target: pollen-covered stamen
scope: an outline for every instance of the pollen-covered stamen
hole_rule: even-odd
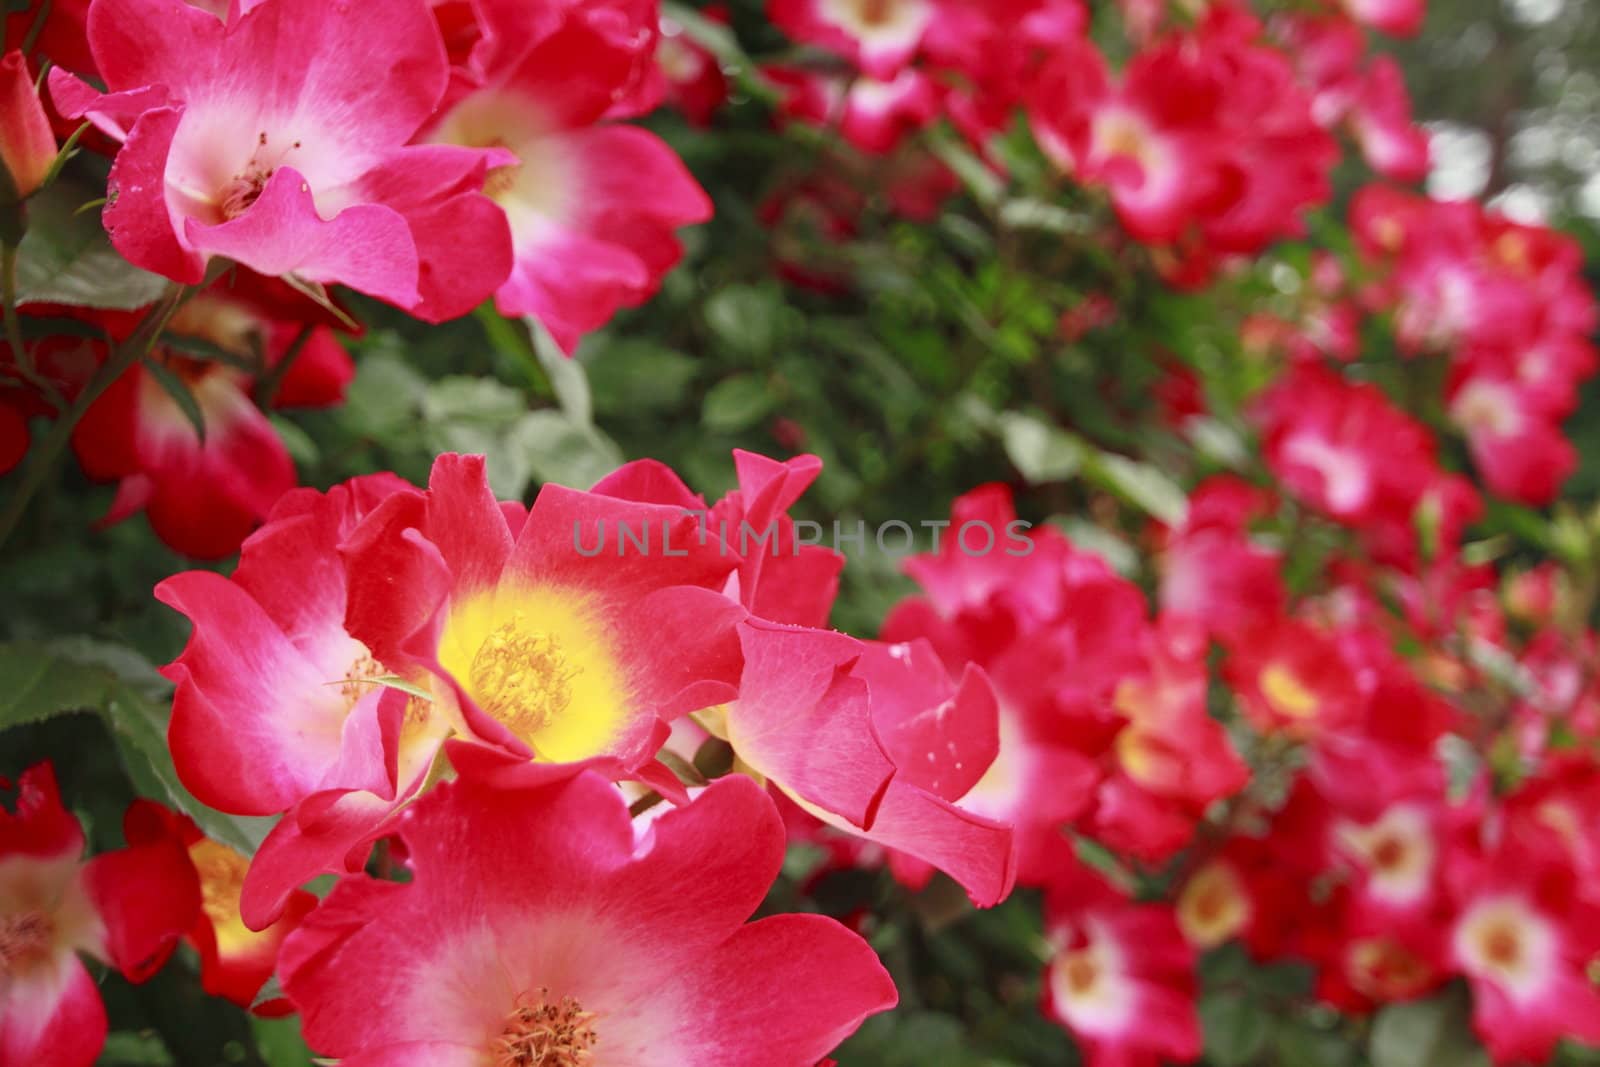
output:
[[[1092,948],[1085,948],[1067,954],[1060,964],[1061,971],[1066,987],[1074,994],[1080,996],[1087,994],[1094,988],[1100,978],[1100,967]]]
[[[394,678],[384,665],[363,649],[362,653],[353,661],[341,681],[328,683],[338,685],[340,695],[345,703],[345,715],[349,714],[363,697]],[[424,723],[431,717],[430,700],[414,695],[407,702],[404,714],[405,721],[409,726]],[[407,681],[415,683],[418,679],[412,678]]]
[[[239,899],[249,862],[246,857],[228,846],[203,838],[189,848],[189,855],[198,875],[202,898],[202,910],[214,925],[239,923]]]
[[[860,0],[859,9],[861,21],[868,26],[880,26],[890,21],[895,14],[898,6],[898,0]]]
[[[372,687],[373,680],[386,675],[385,668],[368,652],[364,652],[352,663],[339,687],[340,694],[344,699],[349,707],[353,707]]]
[[[495,1067],[582,1067],[593,1063],[593,1051],[599,1039],[594,1025],[597,1014],[583,1010],[573,997],[565,996],[552,1003],[549,989],[542,987],[535,991],[520,994],[501,1034],[491,1047]]]
[[[0,976],[13,975],[49,956],[55,933],[54,923],[49,914],[38,910],[31,910],[0,917]]]
[[[495,167],[489,171],[486,177],[483,191],[485,195],[497,201],[513,192],[517,185],[524,166],[523,162],[518,162]],[[508,149],[510,148],[501,138],[493,138],[483,147]]]
[[[1490,923],[1483,932],[1481,942],[1484,958],[1494,966],[1505,971],[1515,971],[1521,966],[1524,954],[1522,940],[1517,929],[1511,923]]]
[[[822,14],[824,18],[858,36],[880,40],[889,37],[896,37],[917,31],[925,15],[924,5],[915,0],[823,0]]]
[[[572,701],[574,679],[582,672],[570,664],[558,638],[535,627],[524,612],[515,612],[510,620],[495,628],[479,648],[472,661],[469,678],[473,695],[483,710],[525,739],[553,723]]]
[[[1218,946],[1238,932],[1248,920],[1248,901],[1239,879],[1230,866],[1220,863],[1213,863],[1201,868],[1186,884],[1178,900],[1177,915],[1180,927],[1192,943],[1207,948]]]
[[[221,211],[226,220],[237,218],[250,208],[258,199],[284,157],[291,151],[301,148],[301,142],[296,140],[279,153],[276,161],[270,163],[262,162],[262,157],[269,144],[268,134],[263,131],[258,135],[257,150],[243,170],[235,174],[223,188],[220,204]]]
[[[498,200],[509,194],[516,188],[523,165],[519,163],[493,168],[486,176],[483,193],[492,199]]]
[[[232,220],[246,212],[259,198],[267,182],[274,173],[274,168],[263,168],[252,162],[243,173],[235,175],[225,187],[221,204],[222,213],[225,219]]]
[[[1281,663],[1272,663],[1262,670],[1259,679],[1259,685],[1262,693],[1275,711],[1287,719],[1307,719],[1316,713],[1319,703],[1315,694],[1305,686],[1291,668]]]
[[[1468,976],[1493,982],[1520,1002],[1544,995],[1555,969],[1560,944],[1556,930],[1524,901],[1512,896],[1485,900],[1472,908],[1461,919],[1455,938],[1457,956]]]
[[[1397,869],[1407,860],[1409,850],[1405,841],[1396,836],[1385,834],[1379,836],[1371,845],[1370,854],[1373,865],[1379,870],[1390,871]]]

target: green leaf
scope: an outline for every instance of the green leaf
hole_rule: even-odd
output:
[[[1231,469],[1245,469],[1250,461],[1250,453],[1242,438],[1232,427],[1217,419],[1207,416],[1192,416],[1185,422],[1184,432],[1201,454]]]
[[[257,1052],[268,1067],[303,1067],[315,1061],[301,1034],[300,1022],[297,1016],[270,1019],[252,1016],[250,1021]],[[269,990],[277,988],[277,980],[273,977],[258,997],[258,1002]]]
[[[662,347],[650,341],[630,339],[605,345],[584,360],[593,394],[595,408],[603,414],[625,415],[643,411],[666,411],[682,405],[700,364],[688,355]]]
[[[1492,531],[1509,533],[1541,548],[1548,546],[1551,540],[1551,529],[1545,518],[1536,510],[1492,497],[1486,497],[1484,501],[1486,513],[1483,524],[1485,528]]]
[[[541,368],[545,373],[561,407],[575,423],[586,425],[592,422],[593,410],[589,381],[584,366],[575,359],[568,356],[561,350],[542,323],[531,317],[526,321],[534,341],[534,351]]]
[[[579,426],[562,412],[546,410],[529,413],[522,418],[506,437],[504,447],[507,458],[524,464],[527,471],[541,482],[550,482],[585,490],[616,469],[623,461],[622,453],[611,439],[592,425]]]
[[[1118,573],[1126,577],[1132,577],[1138,573],[1141,562],[1138,550],[1118,534],[1087,519],[1076,516],[1052,516],[1048,521],[1063,532],[1077,547],[1098,555]]]
[[[664,0],[661,6],[662,16],[676,22],[697,42],[717,56],[724,64],[748,67],[752,65],[731,29],[726,25],[707,19],[704,15],[687,5],[669,0]]]
[[[994,173],[987,164],[951,135],[932,138],[931,147],[934,153],[961,181],[976,200],[985,205],[996,205],[1004,193],[1005,185]]]
[[[706,429],[720,433],[733,433],[749,428],[768,414],[772,409],[776,400],[764,381],[753,375],[741,374],[723,380],[708,391],[702,405],[702,422]]]
[[[324,684],[328,685],[367,684],[395,689],[416,698],[431,703],[434,698],[430,691],[414,684],[397,675],[384,675],[370,678],[362,678],[342,679]]]
[[[173,1056],[159,1036],[152,1033],[139,1033],[127,1031],[109,1033],[96,1064],[100,1067],[172,1067],[175,1063]]]
[[[427,387],[423,397],[422,412],[424,419],[430,423],[441,425],[450,424],[505,427],[513,423],[527,411],[527,402],[520,392],[495,379],[464,376],[450,376],[438,380]]]
[[[78,637],[45,642],[16,642],[0,644],[0,729],[67,712],[85,710],[99,712],[105,719],[132,782],[139,793],[164,802],[194,818],[206,835],[249,854],[254,852],[270,825],[270,820],[235,817],[216,812],[197,801],[179,782],[166,744],[166,728],[170,710],[170,685],[149,663],[130,649]]]
[[[1091,456],[1085,467],[1086,476],[1168,525],[1179,525],[1187,512],[1187,499],[1182,489],[1156,467],[1113,453],[1101,452]]]
[[[410,365],[397,355],[385,351],[368,354],[360,361],[355,379],[348,388],[346,403],[340,410],[341,421],[355,434],[385,443],[404,437],[414,437],[416,422],[428,384]]]
[[[657,755],[658,759],[674,773],[685,786],[694,787],[707,785],[707,780],[694,764],[668,749],[664,748]]]
[[[1064,481],[1076,474],[1083,465],[1084,447],[1078,439],[1032,416],[1014,412],[1006,412],[1000,416],[1001,438],[1008,456],[1029,484]]]
[[[974,1067],[983,1062],[968,1044],[968,1031],[957,1018],[939,1013],[904,1008],[869,1019],[851,1040],[840,1048],[837,1057],[842,1064],[869,1064],[873,1067]]]
[[[1379,1013],[1371,1031],[1369,1052],[1371,1067],[1488,1067],[1489,1057],[1472,1039],[1469,1028],[1469,1009],[1464,991],[1458,987],[1428,1000],[1388,1006]]]
[[[324,284],[300,278],[291,273],[279,275],[280,280],[332,315],[347,329],[359,332],[361,325],[342,308],[335,304]]]
[[[198,402],[186,383],[158,359],[145,359],[144,368],[174,401],[195,432],[201,444],[205,443],[206,435],[205,418]]]
[[[1092,232],[1094,221],[1088,216],[1053,203],[1025,197],[1008,200],[1000,209],[1000,219],[1004,225],[1017,229],[1031,229],[1043,232],[1065,235],[1079,235]]]
[[[269,412],[268,419],[293,460],[304,468],[314,466],[320,459],[320,449],[311,436],[294,421],[276,412]]]
[[[426,388],[421,405],[424,424],[424,442],[429,451],[485,455],[489,482],[498,496],[509,500],[522,497],[532,473],[524,453],[510,440],[520,421],[528,414],[526,400],[521,392],[498,381],[486,378],[447,377]]]
[[[1358,1047],[1350,1040],[1337,1033],[1314,1029],[1307,1024],[1285,1021],[1276,1028],[1274,1043],[1277,1067],[1355,1067],[1359,1060]]]
[[[250,1006],[252,1010],[276,1000],[282,999],[285,995],[277,975],[273,974],[269,976],[267,980],[255,996]]]
[[[78,207],[95,194],[73,183],[56,183],[38,193],[27,202],[28,228],[18,248],[18,303],[50,303],[131,311],[155,303],[169,283],[163,278],[130,265],[111,245],[98,216],[93,213],[77,214]]]
[[[1270,1034],[1270,1019],[1266,1012],[1241,993],[1223,992],[1206,996],[1200,1003],[1199,1010],[1203,1026],[1206,1057],[1218,1067],[1242,1067],[1256,1059]]]
[[[736,285],[720,290],[707,301],[705,308],[706,321],[715,336],[730,348],[749,355],[766,355],[775,347],[778,326],[781,316],[781,297],[774,289],[743,285]]]
[[[101,710],[107,698],[111,679],[101,671],[84,671],[82,664],[64,654],[64,649],[41,643],[17,642],[0,644],[0,729],[42,720],[58,714],[81,710]]]
[[[255,360],[204,338],[169,332],[161,334],[159,347],[179,352],[187,356],[200,360],[218,362],[252,374],[259,372],[260,368]]]

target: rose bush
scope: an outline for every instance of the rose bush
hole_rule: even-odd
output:
[[[654,0],[13,0],[0,61],[0,581],[0,1067],[231,1063],[520,1067],[1273,1064],[1398,1067],[1591,1062],[1600,1043],[1600,549],[1593,231],[1536,219],[1523,202],[1429,195],[1445,143],[1416,121],[1402,39],[1432,32],[1420,1],[769,0],[698,6]]]

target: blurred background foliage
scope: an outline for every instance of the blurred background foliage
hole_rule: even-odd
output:
[[[1179,293],[1159,282],[1145,249],[1113,238],[1106,203],[1053,177],[1024,135],[1007,141],[1008,185],[984,177],[949,139],[938,146],[970,181],[934,218],[914,223],[888,202],[881,178],[910,158],[867,167],[815,132],[776,130],[761,91],[735,70],[733,100],[710,131],[664,113],[652,119],[715,198],[716,220],[687,235],[688,257],[658,298],[586,340],[571,364],[525,327],[487,312],[432,329],[366,300],[352,302],[365,334],[350,341],[360,372],[342,409],[274,417],[309,485],[387,469],[420,481],[439,450],[485,452],[499,493],[528,499],[544,480],[586,486],[625,458],[657,457],[712,499],[734,485],[730,449],[821,455],[825,472],[795,514],[827,524],[943,519],[954,496],[986,480],[1012,483],[1024,518],[1055,522],[1140,580],[1137,538],[1186,485],[1221,469],[1259,478],[1235,412],[1271,371],[1241,340],[1243,316],[1300,300],[1310,246],[1284,245],[1201,293]],[[14,652],[0,662],[0,723],[16,723],[40,686],[58,685],[85,712],[0,732],[0,774],[50,757],[97,850],[119,845],[120,814],[135,791],[174,798],[181,787],[161,774],[164,683],[122,648],[164,663],[182,646],[184,624],[147,595],[156,580],[189,565],[160,545],[141,520],[97,528],[112,492],[68,477],[37,502],[0,569],[6,604],[0,625]],[[1420,38],[1395,44],[1419,113],[1438,133],[1437,195],[1483,195],[1515,213],[1539,209],[1587,243],[1593,278],[1600,251],[1600,4],[1573,0],[1435,0]],[[945,881],[913,897],[882,873],[852,872],[811,879],[816,858],[797,849],[773,897],[782,910],[821,909],[858,923],[896,974],[902,1010],[870,1021],[838,1056],[844,1067],[988,1067],[1076,1063],[1067,1035],[1037,1013],[1042,936],[1036,903],[1023,893],[996,910],[974,914]],[[1463,1041],[1465,1004],[1457,991],[1360,1022],[1304,1006],[1310,972],[1245,966],[1236,950],[1221,950],[1203,965],[1207,1060],[1218,1067],[1459,1067],[1483,1062]],[[180,961],[143,988],[104,977],[113,1031],[104,1064],[307,1064],[293,1023],[262,1021],[200,994],[193,959]],[[1480,532],[1532,557],[1593,552],[1591,512],[1600,494],[1600,391],[1593,386],[1569,429],[1584,457],[1554,517],[1497,506]],[[847,544],[849,559],[834,625],[872,636],[887,607],[910,589],[891,554]],[[1175,365],[1197,369],[1213,416],[1191,447],[1160,426],[1153,386]],[[787,49],[750,0],[732,10],[737,39],[758,58]],[[1393,387],[1437,369],[1399,359],[1375,330],[1364,354]],[[1316,245],[1344,248],[1340,199],[1312,221]],[[855,221],[852,240],[829,240],[827,196],[843,200]],[[796,263],[841,283],[828,293],[784,280]],[[1312,540],[1291,560],[1290,572],[1313,573],[1321,547]],[[109,714],[135,705],[149,728],[136,736]],[[246,841],[257,827],[211,825],[210,831]],[[823,170],[846,188],[817,191],[813,178]],[[1086,326],[1064,332],[1061,317],[1077,311]]]

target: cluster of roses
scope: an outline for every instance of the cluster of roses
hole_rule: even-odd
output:
[[[115,247],[130,263],[181,285],[208,286],[179,309],[146,362],[120,376],[79,423],[73,443],[87,474],[120,484],[111,521],[144,507],[162,538],[190,556],[226,557],[296,479],[287,451],[256,405],[323,406],[338,402],[352,371],[330,328],[342,320],[302,292],[335,283],[375,296],[430,322],[461,316],[491,296],[502,314],[535,319],[568,351],[620,309],[646,300],[682,254],[674,229],[709,218],[710,201],[669,148],[646,130],[617,122],[653,110],[667,87],[655,63],[657,5],[622,2],[324,4],[310,1],[91,3],[74,0],[8,16],[7,39],[34,41],[34,67],[49,59],[48,94],[61,130],[93,124],[82,144],[114,155],[103,219]],[[127,342],[144,317],[34,304],[23,308],[44,338],[17,352],[0,343],[0,471],[14,467],[28,451],[28,419],[61,414],[89,385],[112,344]],[[5,165],[21,198],[34,192],[50,172],[59,140],[23,55],[12,50],[3,63]],[[164,368],[184,384],[207,428],[204,441],[159,379]],[[238,267],[218,283],[208,267],[225,261]],[[47,327],[62,315],[82,321],[54,334]]]
[[[204,901],[207,986],[247,1004],[274,968],[313,1049],[355,1063],[586,1063],[590,1054],[625,1062],[784,1063],[810,1067],[868,1015],[894,1005],[896,990],[867,944],[838,923],[817,916],[782,916],[743,926],[779,871],[787,838],[779,807],[755,782],[828,824],[950,874],[983,906],[1008,895],[1016,872],[1010,827],[960,802],[996,758],[997,703],[980,668],[949,679],[924,643],[870,644],[824,628],[843,558],[830,549],[797,543],[787,511],[821,467],[809,457],[783,463],[738,453],[739,489],[711,506],[656,462],[626,465],[588,493],[546,485],[531,508],[493,498],[479,457],[440,456],[425,492],[387,475],[363,477],[329,491],[292,490],[245,545],[232,577],[196,570],[165,580],[156,595],[194,621],[190,643],[167,671],[177,686],[169,739],[178,775],[199,800],[226,813],[280,816],[250,859],[143,801],[128,820],[132,845],[167,843],[180,862],[126,885],[116,905],[134,913],[154,895]],[[5,1016],[11,1051],[40,1048],[97,1011],[92,983],[55,980],[79,972],[74,949],[103,956],[120,919],[95,898],[80,910],[78,888],[102,860],[78,868],[79,835],[31,848],[37,810],[59,808],[29,800],[15,818],[24,906],[6,929],[12,993],[39,1010]],[[709,783],[675,748],[721,750],[743,773]],[[383,863],[410,871],[407,885],[362,874],[378,842]],[[74,1026],[83,1057],[52,1062],[90,1063],[105,1027]],[[320,904],[301,887],[324,873],[343,877]],[[728,529],[765,532],[759,544],[721,534]],[[189,927],[168,921],[165,945]]]
[[[1600,732],[1600,688],[1590,666],[1597,638],[1566,609],[1572,592],[1553,566],[1507,576],[1500,591],[1492,567],[1464,563],[1453,542],[1426,563],[1413,530],[1411,555],[1383,560],[1358,539],[1307,597],[1290,598],[1281,548],[1261,530],[1285,503],[1273,492],[1224,475],[1196,487],[1181,525],[1154,531],[1160,575],[1153,621],[1141,589],[1050,528],[1033,533],[1035,551],[1023,558],[972,557],[952,547],[908,564],[924,591],[890,612],[883,639],[926,646],[946,673],[985,671],[999,704],[996,758],[957,803],[1015,827],[1019,885],[1043,889],[1052,956],[1045,975],[1046,1009],[1079,1038],[1093,1064],[1187,1062],[1201,1055],[1197,957],[1235,940],[1260,962],[1291,961],[1314,968],[1316,999],[1352,1016],[1434,993],[1455,977],[1471,984],[1474,1028],[1498,1063],[1543,1062],[1562,1039],[1600,1043],[1594,872],[1600,841],[1585,814],[1600,796],[1600,766],[1590,748]],[[833,866],[885,864],[908,887],[921,887],[931,871],[916,858],[795,821],[791,826],[827,848]],[[951,523],[1004,523],[1014,516],[1008,489],[988,485],[957,501]],[[1084,863],[1083,842],[1093,842],[1109,860]],[[1365,459],[1372,475],[1404,448]]]
[[[493,498],[478,458],[440,456],[426,491],[384,474],[284,496],[229,578],[198,570],[166,580],[157,595],[195,622],[189,645],[167,671],[178,687],[170,735],[176,769],[197,797],[222,811],[279,818],[250,859],[145,800],[128,813],[128,849],[79,864],[82,839],[42,767],[25,778],[17,815],[0,819],[12,909],[3,933],[11,984],[0,1049],[19,1063],[44,1046],[92,1061],[105,1022],[77,950],[146,976],[184,935],[201,951],[207,988],[248,1005],[275,970],[283,995],[257,1008],[300,1011],[312,1048],[359,1063],[587,1062],[589,1050],[720,1063],[812,1063],[896,993],[866,944],[830,919],[784,915],[744,925],[778,871],[787,839],[823,844],[836,865],[885,865],[911,889],[943,870],[983,906],[1030,886],[1047,896],[1046,1007],[1102,1065],[1198,1057],[1197,954],[1237,939],[1257,958],[1313,965],[1318,998],[1350,1014],[1427,994],[1459,975],[1473,986],[1475,1027],[1499,1063],[1543,1059],[1563,1037],[1600,1043],[1594,872],[1600,844],[1584,815],[1600,796],[1600,764],[1571,742],[1600,738],[1600,684],[1589,671],[1597,639],[1565,616],[1560,573],[1548,567],[1508,577],[1502,598],[1492,570],[1447,547],[1385,562],[1359,540],[1308,597],[1290,598],[1281,549],[1259,531],[1284,501],[1228,475],[1197,486],[1181,523],[1154,531],[1161,573],[1153,619],[1141,589],[1049,527],[1030,533],[1027,552],[974,553],[960,535],[907,564],[924,591],[895,608],[876,643],[825,630],[842,558],[799,540],[787,512],[820,469],[809,456],[785,463],[738,453],[739,489],[711,505],[651,460],[627,465],[588,493],[547,486],[530,509]],[[950,529],[1009,528],[1015,516],[1007,489],[987,485],[956,502]],[[340,879],[321,903],[301,887],[324,873]],[[1097,842],[1110,862],[1083,863],[1081,842]],[[409,872],[407,883],[362,873],[374,865]]]
[[[1284,617],[1238,583],[1211,586],[1207,595],[1232,602],[1239,629],[1215,635],[1225,652],[1223,671],[1240,709],[1259,737],[1253,793],[1227,815],[1224,831],[1187,858],[1172,902],[1188,941],[1204,950],[1238,938],[1257,959],[1306,961],[1316,967],[1318,998],[1352,1015],[1430,994],[1457,976],[1472,988],[1474,1029],[1498,1063],[1543,1062],[1561,1039],[1600,1042],[1600,994],[1593,981],[1596,894],[1590,873],[1597,842],[1584,812],[1594,799],[1600,770],[1593,757],[1595,689],[1589,665],[1595,638],[1553,566],[1504,575],[1467,560],[1447,534],[1432,557],[1383,564],[1362,552],[1329,562],[1328,578]],[[1250,569],[1235,546],[1234,575]],[[1247,622],[1244,596],[1258,605]],[[1288,774],[1269,790],[1261,783]]]
[[[1076,0],[981,4],[952,0],[772,0],[771,18],[799,41],[829,49],[858,68],[845,75],[786,67],[766,71],[785,91],[784,112],[797,119],[829,124],[864,153],[887,153],[911,132],[948,118],[989,166],[1004,170],[1004,157],[992,148],[1022,108],[1046,154],[1082,184],[1105,190],[1124,232],[1153,248],[1155,266],[1174,285],[1205,283],[1225,261],[1260,253],[1276,240],[1302,235],[1305,211],[1326,204],[1340,148],[1332,133],[1345,131],[1378,175],[1411,182],[1427,173],[1427,135],[1413,123],[1404,81],[1392,57],[1369,55],[1365,27],[1399,35],[1416,31],[1424,12],[1420,3],[1363,3],[1280,14],[1264,22],[1239,3],[1209,3],[1192,26],[1169,25],[1169,5],[1126,3],[1123,23],[1139,46],[1118,74],[1088,34],[1088,18]],[[1390,314],[1403,351],[1451,356],[1443,400],[1491,491],[1520,502],[1547,505],[1576,465],[1576,453],[1560,428],[1577,404],[1577,388],[1597,367],[1589,338],[1597,323],[1577,243],[1544,227],[1514,223],[1472,202],[1441,203],[1386,186],[1370,186],[1355,197],[1348,216],[1363,258],[1347,266],[1324,254],[1308,282],[1301,321],[1291,324],[1256,314],[1245,329],[1257,341],[1282,342],[1305,361],[1354,358],[1365,314]],[[920,218],[958,185],[931,157],[923,166],[888,168],[892,204],[903,214]],[[861,200],[845,183],[819,176],[799,196],[826,219],[825,236],[848,238]],[[1284,396],[1327,396],[1316,380],[1284,386]],[[797,270],[796,279],[829,284],[813,271]]]
[[[771,19],[798,41],[819,46],[853,63],[852,70],[783,66],[764,72],[783,90],[783,111],[794,119],[832,125],[855,147],[874,155],[893,152],[909,133],[947,117],[989,165],[1004,168],[994,146],[1024,108],[1047,155],[1086,186],[1104,189],[1126,231],[1158,249],[1158,261],[1173,280],[1197,284],[1226,256],[1256,254],[1274,239],[1298,234],[1304,210],[1326,202],[1339,147],[1331,132],[1346,130],[1378,173],[1400,180],[1415,180],[1427,170],[1427,138],[1411,121],[1410,104],[1397,66],[1387,56],[1369,60],[1362,22],[1390,32],[1411,32],[1421,20],[1421,4],[1351,5],[1358,10],[1299,12],[1265,23],[1237,3],[1207,4],[1194,26],[1168,25],[1168,5],[1130,4],[1124,20],[1139,49],[1116,75],[1089,33],[1089,15],[1077,0],[982,3],[960,0],[772,0]],[[889,171],[902,186],[938,182],[926,167]]]
[[[1484,481],[1494,492],[1532,505],[1548,504],[1577,464],[1577,453],[1562,434],[1561,423],[1576,410],[1578,386],[1600,366],[1589,340],[1600,321],[1592,293],[1582,277],[1582,250],[1572,238],[1543,227],[1518,224],[1469,202],[1439,203],[1379,186],[1365,190],[1351,208],[1353,229],[1376,274],[1370,303],[1392,310],[1395,332],[1404,353],[1448,354],[1450,363],[1446,398],[1450,420],[1464,433]]]
[[[1582,251],[1572,238],[1543,226],[1518,223],[1472,202],[1437,202],[1377,184],[1360,190],[1351,206],[1351,221],[1362,259],[1347,269],[1327,254],[1317,256],[1291,318],[1256,312],[1243,326],[1247,347],[1287,355],[1292,368],[1256,408],[1270,462],[1327,513],[1368,530],[1387,525],[1391,544],[1424,501],[1448,531],[1477,516],[1478,502],[1466,480],[1439,474],[1430,430],[1370,385],[1350,384],[1325,367],[1357,361],[1362,321],[1371,314],[1388,317],[1403,361],[1443,360],[1446,368],[1426,398],[1464,438],[1485,487],[1499,496],[1536,507],[1551,503],[1578,462],[1562,423],[1576,410],[1580,386],[1600,367],[1590,338],[1600,318],[1582,274]],[[1385,467],[1370,460],[1380,453],[1404,459]],[[1420,382],[1430,378],[1413,365],[1407,371]]]

